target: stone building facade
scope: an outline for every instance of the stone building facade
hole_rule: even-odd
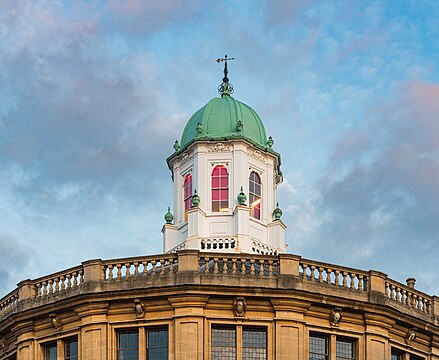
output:
[[[306,259],[286,252],[282,214],[276,199],[276,188],[282,181],[280,155],[272,149],[273,139],[267,137],[261,120],[253,109],[233,98],[225,61],[224,79],[220,87],[221,97],[213,99],[191,117],[179,142],[174,145],[175,152],[167,160],[174,180],[174,209],[166,214],[163,229],[163,254],[107,260],[96,259],[85,261],[81,265],[36,279],[21,281],[16,289],[0,299],[0,360],[159,360],[232,359],[305,360],[439,360],[439,299],[416,290],[413,278],[402,284],[377,271],[367,271]]]

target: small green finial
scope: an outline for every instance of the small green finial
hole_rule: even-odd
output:
[[[241,133],[243,128],[243,124],[241,120],[238,120],[237,127],[238,132]]]
[[[280,220],[282,215],[282,211],[279,207],[279,203],[277,201],[276,207],[273,212],[274,221],[275,220]]]
[[[240,192],[237,197],[239,205],[245,205],[245,204],[247,197],[243,191],[243,187],[241,186]]]
[[[197,193],[197,192],[195,188],[194,193],[192,196],[192,204],[195,208],[196,207],[198,206],[200,202],[200,198],[198,194]]]
[[[272,147],[274,143],[274,141],[270,135],[267,141],[267,144],[269,148],[273,148]]]
[[[200,122],[198,122],[196,128],[197,133],[200,135],[202,132],[202,126]]]
[[[176,140],[173,146],[175,151],[176,152],[178,152],[179,151],[181,147],[178,141],[179,140]]]
[[[230,60],[234,60],[236,58],[229,58],[226,54],[224,58],[219,58],[216,60],[218,63],[223,62],[225,63],[224,70],[224,75],[223,82],[218,88],[218,92],[220,93],[221,97],[230,96],[234,92],[232,84],[229,83],[229,80],[227,76],[228,74],[227,62]]]
[[[170,211],[170,207],[168,205],[168,210],[167,212],[164,216],[165,220],[167,224],[172,224],[172,222],[174,218],[174,217]]]

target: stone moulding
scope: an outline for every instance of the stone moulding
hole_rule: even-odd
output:
[[[0,299],[0,321],[16,313],[72,297],[117,289],[121,287],[125,290],[153,287],[174,286],[184,279],[186,286],[207,284],[220,286],[224,285],[248,287],[271,287],[273,291],[298,290],[342,299],[348,297],[362,302],[386,306],[405,314],[423,319],[435,324],[438,318],[433,309],[439,308],[439,301],[437,297],[428,295],[408,286],[388,278],[386,274],[374,271],[366,271],[305,259],[293,254],[264,255],[200,251],[194,250],[180,250],[174,253],[109,260],[94,259],[84,262],[79,266],[62,271],[33,280],[27,280],[20,283],[18,288]],[[192,274],[188,279],[187,274]]]

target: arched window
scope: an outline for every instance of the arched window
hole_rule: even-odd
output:
[[[249,184],[249,195],[250,211],[250,215],[256,219],[260,220],[261,216],[261,181],[259,175],[254,171],[250,173]]]
[[[221,165],[217,165],[214,169],[212,173],[212,211],[217,212],[228,211],[228,172],[226,167]]]
[[[187,220],[187,216],[186,212],[192,207],[192,176],[193,175],[189,174],[185,176],[184,185],[184,206],[185,216],[185,220]]]

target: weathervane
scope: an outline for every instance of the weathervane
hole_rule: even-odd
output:
[[[225,63],[224,70],[224,74],[223,83],[218,87],[218,91],[221,95],[222,97],[226,96],[230,96],[234,92],[232,84],[229,83],[229,80],[227,76],[228,74],[227,62],[231,60],[235,60],[235,58],[230,58],[226,55],[225,54],[224,58],[219,58],[216,60],[218,63],[223,62]]]

